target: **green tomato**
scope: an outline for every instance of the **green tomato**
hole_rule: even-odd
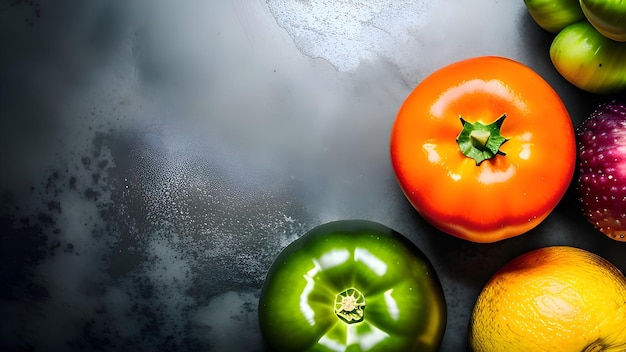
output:
[[[580,6],[585,16],[592,25],[603,35],[613,40],[622,42],[626,41],[626,0],[580,0]]]
[[[587,21],[583,20],[564,28],[554,39],[550,48],[550,58],[557,71],[568,81],[579,88],[589,92],[604,94],[616,93],[626,89],[626,42],[617,42],[607,38],[601,34]]]
[[[442,288],[434,268],[424,253],[405,237],[384,225],[364,220],[341,220],[317,226],[289,245],[279,254],[270,268],[262,289],[259,302],[259,320],[261,332],[270,351],[386,351],[437,351],[442,340],[447,320],[446,305]]]
[[[578,21],[584,18],[584,15],[580,7],[578,0],[523,0],[531,16],[537,24],[548,32],[557,33],[568,25]]]

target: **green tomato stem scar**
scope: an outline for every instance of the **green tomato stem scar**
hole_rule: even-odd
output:
[[[482,130],[473,130],[470,134],[470,139],[473,145],[478,148],[484,148],[487,144],[487,142],[490,136],[491,136],[491,132]]]
[[[335,306],[334,311],[336,315],[347,323],[351,324],[362,321],[364,317],[365,301],[365,297],[361,292],[354,288],[349,288],[337,294],[335,300]]]
[[[474,159],[478,166],[482,161],[494,158],[496,154],[505,155],[499,148],[508,140],[499,133],[503,122],[507,114],[503,114],[495,121],[486,125],[480,122],[476,122],[472,123],[467,121],[460,117],[461,122],[463,127],[456,140],[462,153],[466,156]]]

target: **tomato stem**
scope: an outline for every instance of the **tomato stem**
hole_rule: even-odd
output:
[[[365,297],[361,292],[354,288],[349,288],[336,295],[334,312],[337,316],[349,324],[362,321],[364,317],[365,301]]]
[[[472,145],[478,148],[482,148],[486,147],[489,137],[491,136],[491,132],[482,130],[473,130],[470,134],[470,139],[472,143]]]
[[[494,158],[497,154],[504,155],[506,154],[499,149],[508,139],[499,134],[503,122],[507,114],[503,114],[495,121],[486,125],[478,121],[473,123],[466,121],[462,116],[460,119],[463,127],[456,140],[462,153],[466,156],[474,159],[478,166],[482,161]]]

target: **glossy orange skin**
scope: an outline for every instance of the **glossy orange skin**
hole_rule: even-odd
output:
[[[571,119],[561,99],[548,83],[533,70],[522,64],[506,58],[490,56],[463,60],[437,70],[421,82],[407,98],[400,109],[393,126],[390,144],[391,160],[396,177],[403,192],[417,211],[435,227],[454,236],[475,242],[494,242],[525,233],[535,227],[549,215],[564,195],[573,177],[576,158],[575,134]],[[471,122],[491,123],[505,112],[506,116],[500,134],[509,139],[499,149],[507,155],[497,155],[477,166],[475,160],[463,155],[455,140],[462,127],[459,117]]]

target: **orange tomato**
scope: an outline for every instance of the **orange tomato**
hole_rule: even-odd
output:
[[[487,56],[463,60],[439,69],[423,80],[406,99],[398,113],[392,129],[390,147],[392,165],[401,189],[415,209],[429,222],[441,231],[474,242],[494,242],[522,234],[535,227],[549,215],[564,195],[572,179],[575,166],[576,154],[575,136],[572,121],[560,97],[545,80],[530,68],[520,63],[503,57]]]

